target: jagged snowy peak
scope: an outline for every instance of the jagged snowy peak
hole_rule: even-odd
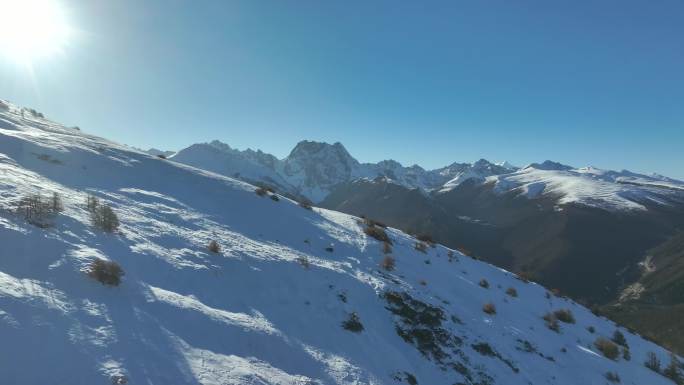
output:
[[[385,177],[402,186],[427,192],[440,188],[446,183],[452,180],[451,187],[455,187],[458,183],[471,178],[481,180],[487,176],[510,172],[515,169],[511,165],[499,166],[482,159],[474,164],[464,163],[454,163],[449,166],[433,170],[426,170],[417,165],[406,167],[393,160],[386,160],[376,163],[361,163],[351,156],[340,142],[332,144],[310,141],[303,141],[297,144],[288,156],[281,160],[269,154],[253,150],[240,151],[218,141],[209,143],[192,145],[174,156],[173,160],[252,182],[263,182],[274,184],[285,192],[306,197],[316,202],[322,201],[336,186],[360,178],[373,179],[379,177]]]
[[[286,163],[307,163],[313,161],[320,161],[340,164],[344,168],[346,172],[351,172],[352,169],[359,166],[358,161],[352,157],[341,143],[337,142],[331,145],[327,143],[304,140],[298,143],[285,160]]]
[[[417,165],[406,167],[393,160],[387,160],[372,164],[365,164],[369,169],[369,173],[376,177],[380,177],[399,185],[411,189],[418,189],[423,192],[427,192],[442,185],[448,177],[448,173],[442,173],[442,169],[434,170],[426,170]]]
[[[510,173],[513,169],[495,164],[494,164],[484,159],[481,159],[472,164],[462,164],[460,170],[453,175],[451,179],[442,186],[439,192],[443,192],[451,190],[467,180],[473,180],[477,182],[484,182],[486,178],[490,176]]]
[[[361,167],[358,161],[351,156],[340,142],[331,144],[309,141],[303,141],[298,143],[288,156],[282,161],[281,173],[301,194],[315,201],[320,201],[336,185],[358,177],[368,176],[366,169]]]
[[[254,187],[234,179],[162,159],[32,116],[22,116],[13,105],[0,105],[0,336],[0,379],[9,384],[67,383],[72,384],[350,384],[605,384],[608,372],[620,377],[625,384],[671,384],[669,380],[642,365],[651,350],[666,363],[669,352],[624,330],[632,360],[605,358],[594,343],[600,337],[611,337],[617,326],[567,299],[549,296],[543,287],[516,279],[514,275],[440,246],[416,250],[414,239],[394,229],[384,230],[393,243],[394,270],[381,270],[383,244],[364,234],[365,224],[356,217],[321,209],[306,210],[286,198],[273,199],[255,194]],[[64,207],[45,228],[29,224],[15,208],[22,198],[35,193],[61,195]],[[91,225],[85,194],[93,194],[112,207],[121,222],[118,231],[109,235]],[[85,274],[96,258],[118,262],[126,273],[119,287],[103,286]],[[569,309],[576,322],[560,324],[558,332],[546,328],[542,315],[558,309]],[[219,253],[211,253],[206,246],[213,239],[222,247]],[[497,313],[482,312],[488,302]]]
[[[503,161],[495,163],[496,165],[512,171],[519,169],[520,168],[516,166],[507,161]]]
[[[624,170],[620,172],[599,169],[594,167],[575,168],[546,160],[541,164],[533,164],[513,173],[489,177],[488,182],[494,183],[494,190],[501,193],[512,192],[531,198],[546,196],[557,198],[559,204],[575,203],[612,210],[646,210],[648,205],[684,204],[684,182],[662,177],[643,175]]]
[[[373,179],[381,177],[408,188],[428,191],[437,187],[444,183],[446,177],[437,170],[433,171],[428,171],[417,165],[406,167],[393,160],[387,160],[376,163],[360,163],[348,153],[342,144],[338,142],[332,145],[326,143],[303,141],[296,146],[288,157],[283,160],[283,175],[295,188],[301,194],[317,202],[321,201],[338,185],[358,179]]]

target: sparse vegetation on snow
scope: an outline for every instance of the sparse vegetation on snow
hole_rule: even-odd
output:
[[[545,288],[533,283],[522,285],[514,275],[437,244],[433,247],[395,229],[355,217],[324,209],[302,210],[283,193],[278,204],[256,198],[255,191],[275,196],[272,191],[145,154],[43,119],[38,123],[23,118],[19,109],[9,104],[0,111],[0,176],[0,354],[12,365],[0,365],[0,378],[18,384],[48,384],[60,380],[88,384],[186,383],[208,385],[259,382],[267,384],[392,384],[400,380],[408,384],[604,384],[610,371],[628,384],[672,385],[677,359],[651,370],[643,365],[649,351],[666,360],[668,351],[636,335],[624,334],[632,359],[625,359],[625,347],[606,339],[618,352],[613,361],[596,356],[604,353],[593,345],[595,336],[614,337],[615,325],[569,300],[544,296]],[[563,324],[562,333],[551,333],[543,326],[540,315],[561,307],[570,311],[577,324]],[[363,230],[371,224],[389,236],[393,242],[374,242]],[[37,228],[28,220],[49,213],[49,229]],[[24,201],[37,209],[25,217],[18,202],[37,194],[42,197]],[[45,156],[46,161],[25,153],[24,148]],[[214,240],[222,255],[209,254]],[[481,279],[489,283],[489,291],[477,286]],[[585,326],[596,328],[593,336]]]
[[[599,337],[594,341],[594,346],[606,357],[612,360],[616,360],[620,355],[620,351],[618,346],[610,340],[603,337]]]

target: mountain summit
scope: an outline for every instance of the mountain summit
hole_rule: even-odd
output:
[[[294,188],[297,193],[315,201],[319,201],[332,189],[337,185],[363,175],[364,171],[357,160],[352,157],[341,143],[337,142],[331,145],[327,143],[308,141],[302,141],[297,144],[288,157],[283,160],[280,169],[283,176]]]

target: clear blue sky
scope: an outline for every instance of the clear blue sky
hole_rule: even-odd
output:
[[[304,1],[59,0],[68,11],[69,23],[80,32],[63,54],[35,62],[32,74],[0,58],[0,97],[40,110],[57,121],[80,126],[83,130],[134,146],[178,149],[196,142],[220,139],[237,148],[258,148],[282,157],[300,140],[340,141],[362,162],[390,158],[432,169],[456,161],[507,160],[519,165],[549,159],[573,165],[655,172],[684,179],[684,2],[677,0],[641,1],[620,0],[590,1]]]

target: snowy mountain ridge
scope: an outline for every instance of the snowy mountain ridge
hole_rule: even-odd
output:
[[[619,378],[623,384],[671,384],[671,380],[643,366],[650,352],[666,363],[669,352],[622,329],[631,359],[626,359],[625,349],[608,341],[620,327],[569,300],[551,295],[542,287],[438,245],[428,246],[395,229],[385,229],[356,217],[322,209],[308,210],[281,196],[255,194],[254,186],[217,174],[171,162],[24,113],[7,102],[0,107],[0,284],[0,360],[0,377],[12,384],[284,384],[604,384]],[[28,223],[16,208],[23,198],[36,194],[61,196],[63,207],[44,228]],[[121,224],[111,235],[94,227],[85,201],[88,193],[113,208]],[[126,272],[119,287],[104,286],[87,275],[96,259],[115,261]],[[386,234],[392,245],[386,246],[366,234]],[[222,247],[217,254],[206,249],[212,239]],[[567,310],[561,323],[552,313]]]
[[[373,180],[379,177],[383,179],[410,189],[418,189],[427,194],[447,192],[459,187],[466,180],[479,184],[490,183],[495,185],[495,191],[503,193],[511,192],[532,199],[544,196],[557,199],[558,205],[581,204],[609,210],[645,210],[645,203],[666,204],[684,202],[684,182],[654,174],[649,176],[624,170],[620,172],[589,167],[577,168],[548,160],[541,163],[533,163],[520,169],[507,162],[494,163],[481,159],[473,163],[456,163],[434,170],[426,170],[417,165],[406,167],[390,159],[376,163],[361,163],[349,154],[341,143],[330,144],[310,141],[301,141],[287,157],[281,160],[272,155],[250,149],[243,151],[236,150],[218,140],[210,143],[193,145],[180,151],[171,158],[176,161],[255,183],[266,183],[294,196],[303,196],[315,202],[320,202],[338,186],[356,179]]]
[[[625,170],[619,172],[591,167],[576,168],[549,161],[540,164],[533,164],[511,173],[488,177],[486,183],[494,184],[494,191],[501,193],[513,193],[532,199],[544,196],[556,197],[559,205],[574,203],[610,210],[624,211],[635,210],[646,210],[648,204],[663,205],[684,205],[684,182],[656,175],[649,176],[635,173]]]
[[[193,145],[176,153],[172,160],[227,175],[241,177],[248,181],[271,183],[280,189],[294,195],[301,195],[316,202],[322,201],[338,184],[349,182],[359,178],[373,179],[377,177],[385,177],[405,187],[429,192],[449,183],[453,186],[471,177],[481,180],[496,173],[510,172],[514,167],[505,162],[498,166],[482,159],[472,164],[464,163],[457,163],[434,170],[426,170],[417,165],[406,167],[393,160],[387,160],[376,163],[361,163],[351,156],[341,143],[328,144],[320,142],[306,141],[299,142],[287,157],[280,160],[271,155],[249,149],[242,151],[236,150],[218,140],[213,142]],[[263,157],[268,157],[268,161],[264,162]]]

